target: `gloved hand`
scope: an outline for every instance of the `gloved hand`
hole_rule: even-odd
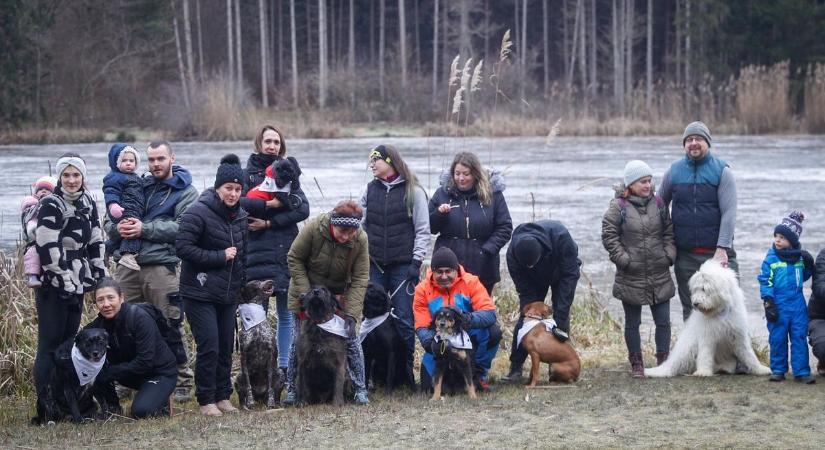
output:
[[[413,281],[417,284],[420,277],[420,268],[422,264],[422,261],[413,259],[409,266],[406,279]]]
[[[464,330],[465,329],[470,329],[472,324],[473,313],[468,311],[460,311],[460,314]]]
[[[437,358],[443,357],[448,352],[451,347],[450,341],[442,340],[436,340],[434,339],[431,344],[430,348],[430,352]]]
[[[110,214],[113,219],[119,219],[123,214],[124,210],[121,206],[116,203],[112,203],[111,205],[110,203],[108,210]]]
[[[806,271],[807,270],[812,274],[815,269],[815,262],[813,257],[807,250],[802,250],[801,253],[803,260]]]
[[[565,342],[569,339],[569,335],[566,331],[562,329],[557,326],[556,328],[553,328],[552,332],[553,334],[559,342]]]
[[[345,320],[348,338],[352,340],[356,338],[356,321],[354,317],[348,315],[345,316]]]
[[[773,298],[767,297],[763,299],[763,304],[765,312],[765,316],[767,321],[772,323],[777,321],[779,317],[779,314],[777,309]]]

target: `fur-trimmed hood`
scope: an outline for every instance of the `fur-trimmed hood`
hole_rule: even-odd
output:
[[[490,183],[493,193],[502,192],[506,189],[506,184],[502,172],[497,170],[489,170]],[[444,169],[439,178],[439,185],[444,188],[445,191],[450,192],[452,191],[447,187],[452,175],[449,169]]]

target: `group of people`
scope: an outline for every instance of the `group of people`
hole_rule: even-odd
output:
[[[139,177],[141,153],[128,144],[114,144],[109,151],[110,172],[104,179],[105,218],[86,190],[86,164],[78,154],[66,153],[57,160],[57,179],[40,178],[24,207],[37,209],[26,223],[33,250],[26,253],[28,284],[37,290],[38,348],[33,377],[40,396],[53,364],[50,357],[59,344],[75,335],[79,326],[84,292],[93,292],[100,317],[88,325],[109,330],[110,352],[96,382],[114,383],[137,390],[131,411],[136,418],[164,413],[168,395],[187,400],[193,376],[181,338],[184,317],[188,320],[196,346],[194,386],[201,413],[213,417],[237,410],[230,401],[230,376],[238,299],[243,282],[272,279],[277,317],[278,366],[286,380],[286,404],[296,402],[296,329],[303,317],[299,298],[314,285],[324,285],[338,298],[348,337],[347,363],[358,404],[369,403],[358,331],[367,283],[376,282],[389,293],[412,370],[416,336],[425,351],[419,380],[426,389],[434,371],[435,338],[430,321],[440,307],[453,307],[463,314],[475,350],[474,377],[478,389],[488,390],[487,375],[501,339],[492,292],[500,277],[500,250],[509,243],[505,258],[522,306],[551,297],[557,339],[565,340],[570,330],[570,312],[580,272],[578,247],[563,223],[549,219],[514,227],[505,201],[502,174],[484,168],[475,153],[458,153],[430,199],[396,147],[381,144],[369,152],[369,167],[374,177],[358,201],[346,200],[309,220],[310,206],[297,178],[284,183],[282,166],[288,159],[292,174],[300,174],[297,159],[288,156],[284,134],[269,124],[259,131],[245,169],[235,154],[222,158],[212,186],[199,194],[167,141],[152,141],[145,152],[149,173]],[[710,257],[737,270],[733,236],[736,213],[736,187],[730,167],[710,153],[711,134],[702,122],[690,123],[682,136],[685,155],[667,170],[656,194],[649,165],[633,160],[625,167],[624,180],[603,218],[602,240],[617,269],[613,292],[625,309],[625,337],[633,376],[644,376],[639,330],[642,305],[650,305],[656,327],[657,362],[667,359],[670,343],[669,301],[676,290],[669,271],[673,265],[685,319],[692,312],[688,279]],[[801,216],[792,215],[775,229],[776,240],[760,275],[771,335],[771,366],[777,379],[787,373],[787,337],[793,345],[794,376],[808,383],[806,331],[808,318],[800,287],[810,274],[815,276],[811,313],[811,341],[819,361],[825,360],[825,252],[816,257],[821,277],[800,248]],[[516,343],[523,316],[514,328],[509,371],[503,381],[518,381],[527,355]],[[129,304],[142,301],[154,305],[169,323],[171,332],[161,336],[146,310]],[[437,235],[429,269],[421,273],[433,234]],[[115,261],[113,278],[108,277],[105,254]]]

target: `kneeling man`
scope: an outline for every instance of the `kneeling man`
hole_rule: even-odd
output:
[[[496,322],[496,308],[486,289],[477,276],[467,272],[459,265],[456,255],[446,246],[435,251],[431,260],[431,267],[416,288],[413,303],[413,308],[416,333],[425,351],[421,367],[421,381],[422,389],[432,388],[431,378],[435,372],[435,359],[431,351],[436,332],[430,328],[433,318],[438,310],[443,307],[453,308],[461,312],[465,328],[470,337],[474,351],[474,378],[477,390],[488,391],[489,387],[486,381],[487,375],[497,351],[501,336],[501,331]]]

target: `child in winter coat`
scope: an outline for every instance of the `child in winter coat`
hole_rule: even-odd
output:
[[[144,208],[143,181],[136,173],[139,163],[139,153],[131,146],[119,143],[111,146],[108,157],[111,170],[103,179],[103,187],[104,197],[109,217],[115,223],[130,219],[141,219]],[[117,244],[120,255],[119,264],[132,270],[139,271],[140,267],[136,259],[141,246],[141,239],[123,239]]]
[[[49,176],[43,176],[36,181],[33,185],[34,191],[33,195],[25,196],[21,204],[21,207],[24,231],[25,242],[27,247],[23,260],[24,264],[24,270],[27,277],[27,285],[31,288],[39,288],[41,285],[40,275],[41,269],[40,259],[34,245],[35,230],[37,226],[37,213],[39,209],[39,200],[53,192],[57,182],[56,178]]]
[[[783,381],[788,370],[788,340],[790,336],[792,369],[795,381],[807,384],[815,384],[815,379],[811,376],[809,362],[809,352],[806,338],[808,325],[807,307],[803,293],[803,283],[811,277],[814,264],[812,256],[806,251],[801,249],[799,240],[802,230],[801,224],[805,215],[798,211],[793,211],[774,228],[774,243],[765,257],[758,280],[760,284],[760,294],[763,301],[769,334],[771,376],[769,380],[776,382]]]

